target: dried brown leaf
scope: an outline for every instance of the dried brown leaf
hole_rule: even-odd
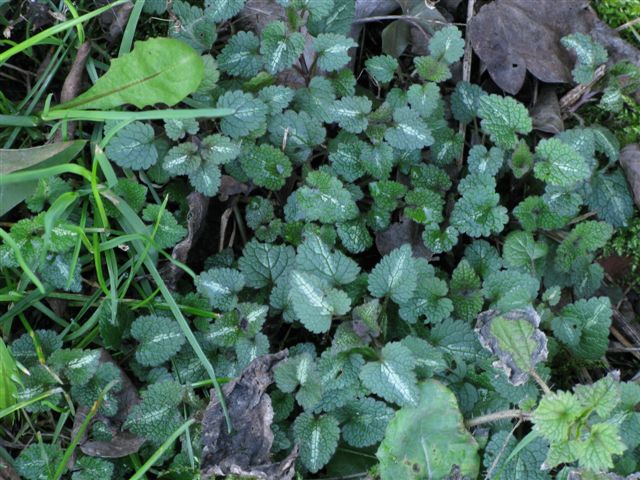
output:
[[[623,148],[620,154],[620,162],[625,172],[627,180],[633,193],[635,203],[640,209],[640,144],[629,144]]]
[[[541,90],[538,96],[536,104],[532,107],[530,112],[532,117],[533,126],[536,130],[548,133],[557,134],[564,131],[564,123],[562,117],[560,106],[557,94],[554,87],[548,86],[544,86]]]
[[[398,222],[392,223],[387,229],[376,234],[375,241],[378,250],[381,255],[385,255],[397,248],[407,243],[411,244],[414,257],[423,258],[430,260],[432,256],[432,252],[426,248],[422,240],[418,224],[404,217]]]
[[[495,367],[504,370],[510,382],[514,385],[521,385],[526,382],[538,363],[546,360],[548,353],[546,336],[539,328],[541,318],[532,306],[525,309],[517,309],[504,313],[494,310],[489,310],[479,314],[476,329],[480,343],[485,348],[493,353],[499,359],[493,363]]]
[[[611,62],[626,59],[640,66],[640,51],[623,40],[618,33],[601,21],[590,7],[588,0],[497,0],[482,7],[469,24],[468,35],[474,50],[485,64],[494,82],[508,93],[515,94],[522,88],[527,70],[538,79],[548,83],[568,83],[572,81],[571,70],[574,64],[575,56],[561,45],[560,39],[568,34],[576,32],[589,34],[608,49]]]
[[[207,214],[210,198],[197,192],[193,192],[187,196],[188,211],[187,220],[187,236],[174,247],[172,254],[173,258],[183,263],[186,263],[189,253],[201,234],[204,223]],[[173,264],[169,264],[167,270],[163,271],[163,278],[167,284],[171,289],[175,289],[178,281],[185,271]]]
[[[271,427],[274,414],[270,398],[266,391],[273,380],[273,370],[280,361],[287,357],[289,353],[285,350],[275,354],[262,356],[252,361],[239,377],[222,387],[234,431],[229,435],[219,399],[213,390],[211,394],[211,400],[204,414],[202,425],[202,435],[203,449],[201,469],[204,480],[218,476],[235,475],[267,480],[291,480],[295,473],[295,463],[298,453],[297,446],[282,462],[272,463],[270,453],[274,437]]]

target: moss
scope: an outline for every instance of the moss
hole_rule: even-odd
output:
[[[616,28],[639,17],[640,17],[640,1],[636,0],[595,0],[591,3],[602,20],[609,24],[612,28]],[[640,47],[640,24],[637,24],[622,31],[621,34],[626,40]]]
[[[617,230],[605,249],[605,254],[614,254],[631,258],[631,270],[634,274],[640,271],[640,212],[636,212],[636,214],[630,222],[627,228]]]

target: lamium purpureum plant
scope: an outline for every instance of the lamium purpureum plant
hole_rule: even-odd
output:
[[[140,440],[138,455],[147,458],[160,447],[157,471],[195,474],[201,446],[197,430],[171,447],[163,444],[206,404],[200,387],[238,376],[256,357],[288,348],[288,357],[277,365],[269,394],[274,410],[272,455],[281,459],[298,445],[297,471],[306,477],[354,474],[346,465],[356,463],[380,478],[537,478],[606,478],[607,472],[629,473],[638,469],[640,387],[612,371],[590,384],[576,380],[580,368],[604,364],[614,307],[604,287],[605,272],[596,259],[617,228],[625,226],[635,210],[619,161],[620,144],[606,126],[577,124],[552,137],[537,135],[526,105],[464,81],[453,84],[452,66],[463,57],[465,42],[457,27],[441,25],[428,42],[428,54],[405,62],[387,55],[367,55],[362,71],[354,75],[352,56],[360,46],[348,36],[355,9],[350,0],[278,0],[286,15],[256,32],[227,28],[244,7],[244,0],[205,1],[203,6],[177,0],[144,3],[143,12],[169,18],[168,36],[189,51],[201,69],[201,81],[180,99],[191,108],[208,109],[208,118],[173,112],[161,121],[138,118],[108,120],[96,135],[101,149],[84,187],[59,174],[40,180],[25,204],[34,215],[12,225],[0,250],[0,266],[14,278],[27,271],[43,286],[28,293],[38,302],[54,291],[62,299],[92,299],[78,320],[29,331],[10,342],[11,357],[31,373],[13,387],[30,416],[68,409],[68,403],[98,412],[86,434],[90,442],[109,442],[125,431]],[[228,235],[207,250],[203,269],[195,272],[166,252],[191,234],[189,193],[225,202],[231,194],[224,223],[232,218],[238,234],[226,249]],[[44,451],[51,465],[66,467],[61,446],[48,438],[21,451],[15,467],[25,479],[41,479]],[[575,82],[589,83],[607,52],[589,37],[575,33],[562,42],[577,53]],[[77,461],[78,472],[125,479],[132,467],[82,451]],[[170,293],[157,267],[169,262],[187,273]],[[120,415],[127,378],[142,386],[139,402]],[[571,375],[562,381],[554,374],[559,365]]]

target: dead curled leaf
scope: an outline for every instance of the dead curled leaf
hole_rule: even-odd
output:
[[[626,175],[627,180],[633,193],[635,203],[640,209],[640,144],[634,143],[636,144],[629,144],[623,148],[620,154],[620,162]]]
[[[531,109],[531,113],[534,129],[548,133],[557,134],[564,131],[564,123],[562,117],[559,101],[554,87],[548,86],[544,86],[538,95],[537,101]]]
[[[15,471],[10,464],[7,463],[4,459],[0,458],[0,480],[20,480],[19,475]]]
[[[183,263],[187,262],[189,253],[201,234],[204,222],[206,218],[210,199],[204,195],[197,192],[193,192],[187,196],[188,211],[187,220],[187,236],[174,247],[172,254],[173,258]],[[178,281],[185,271],[171,263],[167,267],[163,272],[163,278],[171,289],[175,289]]]
[[[637,64],[640,60],[640,52],[620,38],[618,33],[603,23],[589,7],[589,0],[560,1],[556,0],[497,0],[482,7],[469,24],[468,35],[475,52],[485,64],[491,77],[498,86],[510,94],[515,94],[521,89],[528,71],[541,81],[549,83],[568,83],[572,81],[571,70],[574,64],[575,56],[561,45],[560,38],[574,32],[588,33],[607,48],[613,61],[626,59]]]
[[[262,356],[252,361],[239,377],[223,386],[223,390],[234,431],[229,435],[219,400],[214,391],[211,392],[211,400],[204,414],[202,425],[202,437],[203,447],[201,470],[203,480],[216,478],[216,476],[235,475],[267,480],[291,480],[295,474],[295,463],[298,453],[296,446],[282,462],[271,463],[270,453],[274,438],[271,426],[274,414],[270,398],[266,391],[268,387],[273,381],[273,370],[278,363],[287,357],[289,351],[285,350],[275,354]]]
[[[424,246],[419,228],[417,224],[404,217],[398,222],[394,222],[385,230],[377,233],[375,239],[376,247],[381,255],[385,255],[404,244],[409,243],[412,247],[413,256],[430,260],[433,255],[431,251]]]
[[[482,346],[493,353],[498,359],[493,365],[503,370],[512,384],[517,386],[525,383],[537,364],[546,360],[548,353],[546,336],[539,328],[541,318],[532,306],[524,309],[518,309],[503,313],[496,310],[488,310],[479,314],[476,327],[476,332]]]

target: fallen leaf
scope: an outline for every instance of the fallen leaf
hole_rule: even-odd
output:
[[[233,195],[242,194],[246,194],[250,192],[250,187],[246,184],[238,181],[232,177],[228,175],[222,175],[221,181],[221,185],[218,193],[218,197],[220,201],[225,202]]]
[[[493,365],[504,370],[510,382],[514,385],[522,385],[527,381],[531,372],[535,370],[535,366],[546,359],[548,354],[546,336],[539,328],[541,318],[530,305],[527,309],[516,309],[503,314],[496,310],[488,310],[479,314],[476,329],[481,345],[486,349],[492,352],[498,359]]]
[[[11,465],[7,463],[4,459],[0,458],[0,480],[20,480],[19,476],[11,466]]]
[[[432,256],[432,252],[426,248],[422,240],[418,225],[408,219],[403,217],[399,222],[392,223],[387,229],[376,234],[375,242],[379,253],[383,256],[407,243],[411,245],[414,257],[421,257],[430,260]]]
[[[538,96],[536,104],[532,107],[530,112],[533,123],[533,129],[548,133],[557,134],[564,131],[564,124],[562,117],[559,101],[554,87],[548,86],[543,86]]]
[[[574,62],[570,54],[560,43],[561,38],[572,31],[572,24],[586,24],[586,20],[580,20],[588,13],[585,9],[586,0],[567,1],[541,0],[534,2],[527,0],[498,0],[483,6],[471,20],[468,30],[469,39],[475,52],[486,65],[489,73],[496,84],[508,93],[515,94],[520,90],[524,82],[527,70],[540,80],[549,83],[566,83],[571,81],[571,69]]]
[[[611,62],[625,58],[640,65],[640,52],[621,38],[618,33],[599,20],[594,11],[590,9],[588,0],[559,1],[555,0],[497,0],[482,7],[470,22],[468,33],[473,49],[485,64],[491,77],[498,86],[510,94],[515,94],[521,89],[528,71],[541,81],[549,83],[572,83],[571,71],[576,57],[561,45],[560,38],[575,32],[590,34],[607,48]]]
[[[636,206],[640,207],[640,144],[629,144],[623,148],[620,154],[620,162],[625,172],[627,180],[632,190]]]
[[[172,252],[172,258],[186,264],[189,253],[201,234],[203,225],[206,218],[209,205],[209,198],[195,191],[187,196],[188,211],[187,220],[187,236],[175,246]],[[172,263],[163,271],[163,278],[171,290],[175,289],[178,281],[184,273],[183,270]]]
[[[291,480],[295,474],[295,463],[298,453],[297,447],[281,462],[271,463],[270,453],[274,437],[271,427],[274,414],[270,398],[266,391],[273,382],[273,369],[279,362],[287,357],[289,351],[285,350],[275,354],[262,356],[253,360],[237,379],[222,386],[233,428],[232,434],[228,433],[219,399],[212,389],[211,400],[204,414],[202,425],[202,434],[203,450],[201,464],[203,480],[229,475],[246,476],[262,480]]]

